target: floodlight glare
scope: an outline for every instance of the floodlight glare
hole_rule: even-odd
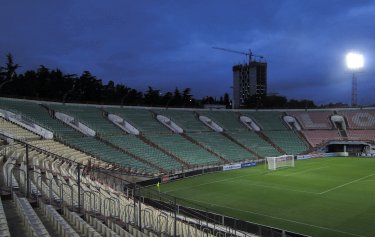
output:
[[[346,55],[346,61],[347,67],[352,73],[352,107],[357,106],[357,75],[355,74],[359,73],[359,71],[364,65],[364,59],[362,54],[354,53],[355,52],[351,52]]]
[[[364,59],[362,54],[354,53],[348,53],[346,56],[346,62],[348,69],[352,70],[356,70],[361,69],[364,65]]]

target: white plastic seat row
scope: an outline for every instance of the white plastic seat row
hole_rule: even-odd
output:
[[[96,197],[95,199],[96,203],[94,207],[100,206],[100,213],[106,216],[121,216],[122,222],[130,224],[138,222],[138,210],[134,213],[134,201],[126,199],[125,195],[117,192],[109,187],[96,181],[91,180],[89,177],[81,176],[81,186],[83,191],[90,192],[91,190],[91,195],[80,194],[84,196],[85,202],[84,207],[87,207],[86,201],[92,202],[94,199],[90,199],[90,195]],[[46,165],[46,176],[51,182],[52,188],[57,195],[60,195],[60,187],[62,187],[64,199],[70,206],[72,199],[77,206],[77,184],[75,179],[76,175],[76,167],[66,162],[60,161],[56,159],[52,159],[42,154],[35,158],[39,162]],[[146,205],[141,204],[143,215],[142,226],[148,229],[146,236],[149,236],[155,233],[171,234],[173,230],[171,219],[162,223],[156,224],[160,220],[161,212]],[[187,226],[178,220],[178,233],[182,232],[193,233],[194,231],[200,235],[204,233],[196,228]],[[137,229],[132,228],[129,224],[129,231],[135,236],[145,236],[145,234]],[[117,225],[113,225],[114,230],[118,229],[120,237],[121,230],[126,231]],[[150,216],[146,217],[145,209],[153,210]],[[71,177],[67,182],[63,177],[63,175]],[[19,157],[23,157],[22,152],[18,152]],[[44,189],[49,188],[49,183]],[[129,236],[129,234],[125,234],[122,236]],[[84,187],[86,183],[89,187]],[[55,178],[52,174],[57,175]],[[73,196],[71,194],[73,190]]]
[[[19,185],[14,174],[13,173],[13,169],[16,163],[16,159],[14,158],[9,158],[4,164],[3,168],[4,180],[7,185],[13,188],[19,188]]]
[[[42,202],[39,202],[41,208],[43,212],[47,217],[52,224],[55,229],[59,234],[60,236],[67,237],[79,237],[79,235],[70,225],[55,209],[55,208],[50,205],[47,205]]]
[[[10,169],[9,170],[9,166],[13,165],[11,163],[12,158],[11,160],[11,158],[7,158],[7,159],[3,165],[3,178],[6,185],[8,186],[8,185],[10,181],[9,182],[10,173],[8,173]],[[10,154],[6,154],[6,157],[10,157],[8,155]]]
[[[142,205],[142,227],[147,230],[151,230],[159,234],[169,236],[174,236],[174,214],[166,211],[162,211],[146,205]],[[187,223],[177,218],[176,227],[177,227],[176,231],[178,236],[186,236],[209,237],[215,237],[210,233],[209,229],[203,230],[198,227],[194,222]]]
[[[30,184],[31,188],[30,186],[31,191],[30,189],[32,195],[37,196],[42,196],[42,194],[40,190],[40,189],[37,188],[33,181],[31,181]]]
[[[50,236],[48,232],[39,218],[35,212],[26,198],[18,198],[16,194],[14,193],[13,197],[16,207],[17,210],[21,216],[29,237],[48,237]]]
[[[37,183],[38,190],[39,188],[43,194],[43,196],[47,197],[53,200],[58,203],[62,200],[60,198],[53,189],[52,187],[52,189],[43,181],[40,183],[41,182]]]
[[[79,206],[77,200],[73,197],[77,195],[75,195],[74,188],[65,181],[64,177],[57,175],[58,182],[55,182],[55,179],[51,175],[53,189],[56,193],[60,194],[60,191],[64,192],[63,193],[62,197],[59,198],[61,198],[69,205],[73,205],[73,207]]]
[[[10,237],[9,227],[6,218],[5,214],[1,200],[0,202],[0,237]]]
[[[28,130],[18,126],[2,118],[0,118],[0,125],[1,129],[6,131],[14,135],[19,138],[34,139],[39,139],[41,138],[37,135],[33,133]]]
[[[172,235],[173,229],[172,225],[174,221],[167,220],[170,215],[164,213],[152,207],[145,205],[141,205],[143,214],[142,225],[145,230],[149,236],[155,232],[159,233],[163,233]],[[100,188],[101,199],[108,199],[119,200],[119,210],[117,211],[121,220],[125,223],[135,223],[134,219],[138,219],[136,212],[134,217],[134,205],[133,201],[129,200],[122,194],[116,194],[112,191],[108,191],[102,188]],[[187,234],[191,236],[197,235],[198,236],[206,236],[207,234],[200,230],[196,227],[188,225],[178,220],[177,224],[178,230],[177,228],[178,233],[183,233]],[[87,179],[87,180],[92,182],[89,184],[101,187],[104,186],[97,182]],[[110,211],[110,210],[101,212],[107,217]],[[120,227],[116,225],[110,226],[115,229]],[[103,207],[108,209],[108,204]],[[154,224],[159,221],[158,225]],[[139,235],[145,234],[140,232]],[[150,214],[146,214],[147,211]],[[138,231],[136,228],[134,231]]]
[[[37,160],[40,160],[37,162],[39,167],[40,168],[44,170],[50,170],[50,166],[51,160],[53,161],[51,158],[50,160],[48,156],[44,156],[46,157],[41,157]]]
[[[39,140],[37,141],[31,141],[30,144],[54,153],[83,164],[87,164],[89,160],[94,160],[96,164],[100,166],[100,167],[104,167],[108,166],[108,164],[102,161],[95,159],[95,158],[80,151],[72,148],[56,141],[50,140]]]
[[[129,228],[129,231],[127,231],[115,223],[109,220],[108,219],[108,224],[109,228],[110,228],[116,233],[120,236],[123,237],[146,237],[148,236],[138,230],[134,230],[133,228]]]
[[[77,229],[86,236],[89,237],[98,237],[103,236],[96,231],[96,230],[80,217],[77,213],[69,211],[65,206],[64,211],[64,215],[75,227]]]
[[[22,162],[20,168],[21,171],[20,176],[20,181],[23,188],[24,186],[26,190],[27,181],[25,184],[26,178],[25,176],[26,172],[26,166],[24,162]],[[33,182],[33,180],[30,180],[30,193],[33,195],[37,196],[41,196],[43,194],[40,191]]]
[[[71,191],[67,185],[66,186],[65,181],[62,177],[58,177],[59,184],[58,185],[52,174],[48,171],[46,171],[46,177],[48,182],[46,185],[48,194],[50,191],[50,186],[52,186],[52,198],[59,201],[63,200],[69,205],[71,205],[72,203],[71,195]],[[61,195],[61,190],[63,193],[62,198]],[[48,196],[49,198],[49,193]],[[74,201],[73,203],[74,206]],[[62,186],[62,190],[61,188]]]
[[[84,208],[91,211],[98,206],[101,206],[100,210],[102,210],[100,213],[106,216],[112,215],[117,213],[125,223],[134,223],[134,215],[133,211],[134,207],[128,206],[134,203],[130,200],[127,200],[125,196],[121,194],[116,194],[112,191],[106,190],[102,188],[99,188],[94,199],[88,195],[83,195],[84,199]],[[171,221],[159,221],[164,223],[154,224],[160,215],[163,215],[160,211],[146,205],[142,205],[143,217],[142,226],[147,228],[145,231],[150,230],[148,234],[152,234],[156,232],[160,233],[171,234],[173,230]],[[53,164],[57,177],[60,177],[60,172],[71,175],[74,172],[75,166],[69,166],[68,163],[55,161]],[[178,233],[187,233],[204,234],[204,233],[195,227],[189,226],[179,221],[178,222]],[[104,186],[85,177],[84,177],[81,180],[81,184],[82,190],[93,193],[93,190],[86,186],[85,183],[89,182],[89,186],[101,187]],[[74,196],[76,196],[76,189],[77,185],[74,179],[70,179],[66,184],[70,184],[73,188]],[[151,215],[145,214],[145,209],[151,210]],[[119,200],[119,205],[116,201],[112,203],[107,199]],[[96,200],[96,204],[92,205],[92,201]],[[121,208],[116,209],[118,204]],[[116,213],[112,213],[114,209]],[[64,196],[67,194],[65,191]],[[66,172],[62,172],[63,169]],[[65,182],[61,176],[61,179]],[[120,228],[115,226],[114,228]]]
[[[32,176],[32,185],[34,185],[37,189],[39,193],[36,193],[39,195],[40,193],[44,195],[43,196],[50,198],[57,202],[60,202],[60,199],[53,189],[52,185],[52,183],[48,182],[48,179],[47,182],[49,183],[47,183],[43,180],[41,175],[37,175],[41,173],[41,171],[39,168],[35,167],[34,168],[35,173]]]
[[[75,213],[70,213],[69,215],[70,219],[74,221],[74,225],[78,227],[80,231],[81,231],[87,235],[85,236],[100,236],[102,235],[98,234],[94,231],[93,231],[92,227],[88,226],[88,224],[83,220]],[[116,234],[108,228],[107,233],[111,233],[112,235],[107,235],[110,236],[118,236],[112,234]],[[84,184],[82,184],[82,187],[84,187]],[[51,175],[48,171],[47,174],[49,174]]]
[[[102,222],[100,221],[96,218],[88,214],[87,213],[85,217],[88,222],[92,226],[103,236],[106,237],[118,237],[121,236],[117,234],[111,229]]]

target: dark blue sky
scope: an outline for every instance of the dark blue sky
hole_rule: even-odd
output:
[[[359,0],[293,0],[289,1],[259,0],[129,0],[106,1],[70,0],[58,1],[42,0],[28,1],[3,1],[1,3],[0,12],[1,31],[0,44],[1,63],[5,63],[5,54],[10,52],[23,69],[35,69],[41,64],[51,68],[59,68],[68,73],[78,73],[88,70],[104,82],[112,80],[143,91],[149,86],[170,92],[176,87],[183,88],[190,87],[194,96],[200,98],[206,95],[219,96],[231,91],[232,77],[232,64],[245,62],[245,56],[212,49],[213,46],[242,51],[252,49],[254,53],[264,55],[268,63],[269,92],[277,92],[290,98],[300,99],[305,98],[313,100],[317,103],[338,102],[351,103],[351,76],[346,69],[344,59],[347,52],[354,50],[364,53],[365,67],[358,80],[358,103],[363,104],[375,104],[374,60],[375,56],[375,1]]]

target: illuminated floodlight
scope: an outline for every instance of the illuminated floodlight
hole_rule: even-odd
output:
[[[352,105],[353,107],[357,106],[357,76],[356,74],[360,72],[359,70],[363,68],[364,64],[364,60],[363,55],[358,53],[351,52],[346,55],[346,61],[347,67],[352,73]]]
[[[362,54],[358,54],[358,53],[351,52],[346,55],[346,64],[348,68],[348,69],[353,70],[358,70],[362,68],[363,68],[364,64],[364,59]]]

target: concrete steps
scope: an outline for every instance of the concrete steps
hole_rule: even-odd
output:
[[[21,217],[16,210],[16,208],[15,203],[11,200],[2,200],[2,202],[7,221],[8,223],[9,229],[11,236],[23,237],[27,237],[27,232],[25,226],[21,223],[23,222]]]
[[[45,227],[49,233],[50,235],[55,237],[59,236],[59,234],[54,227],[47,217],[44,215],[43,211],[39,208],[34,208],[35,211]]]

